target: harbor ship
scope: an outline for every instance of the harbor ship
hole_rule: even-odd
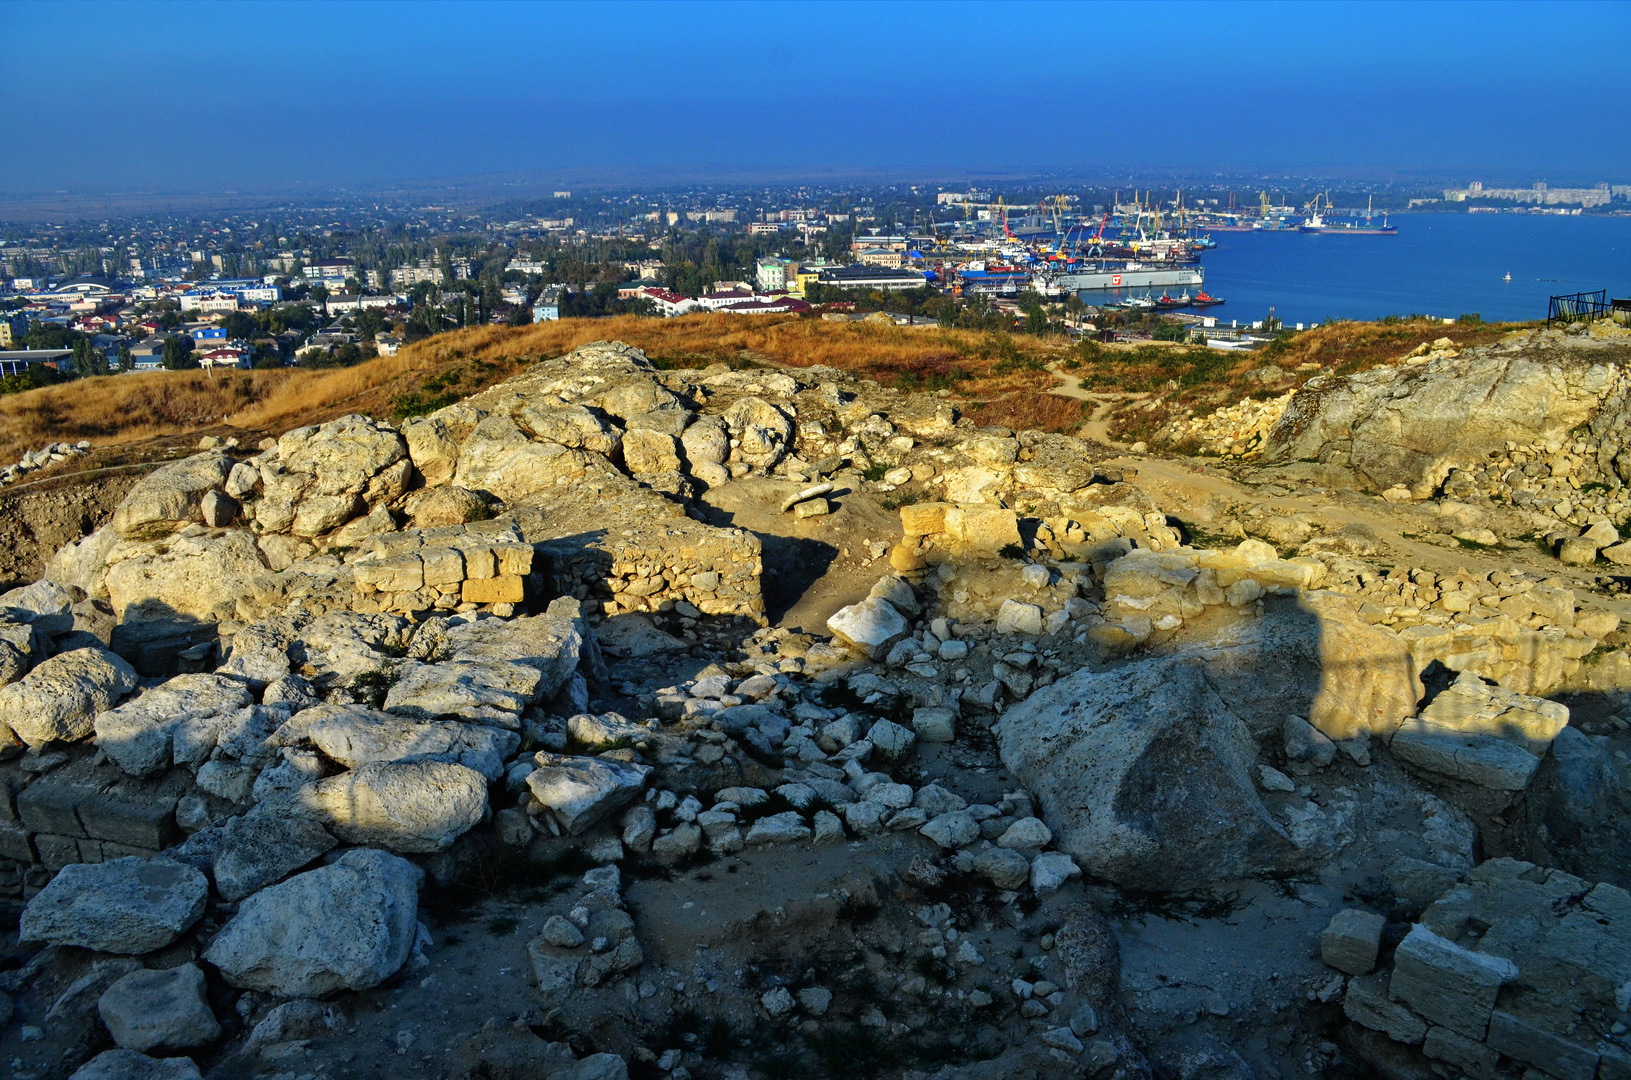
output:
[[[1198,265],[1178,265],[1156,266],[1134,261],[1130,261],[1119,265],[1109,263],[1085,264],[1072,267],[1054,278],[1058,285],[1069,291],[1188,287],[1202,285],[1204,280],[1204,269]]]

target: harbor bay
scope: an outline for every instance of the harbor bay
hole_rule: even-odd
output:
[[[1208,312],[1226,323],[1235,318],[1243,323],[1264,318],[1272,305],[1277,318],[1290,325],[1339,319],[1372,320],[1396,314],[1425,314],[1449,318],[1476,312],[1488,321],[1544,318],[1550,295],[1611,288],[1622,281],[1631,261],[1631,217],[1569,215],[1432,213],[1392,215],[1399,232],[1392,236],[1349,236],[1280,230],[1216,233],[1217,247],[1204,253],[1205,288],[1229,302]],[[1088,304],[1115,297],[1113,293],[1082,293]]]

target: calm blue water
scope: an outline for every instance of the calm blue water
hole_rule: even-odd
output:
[[[1207,312],[1224,322],[1260,320],[1273,304],[1276,315],[1288,324],[1328,321],[1337,318],[1369,320],[1389,315],[1419,313],[1450,318],[1475,311],[1488,320],[1525,320],[1545,317],[1549,295],[1607,288],[1611,297],[1631,296],[1631,218],[1446,213],[1389,216],[1400,232],[1394,236],[1349,236],[1280,232],[1212,234],[1219,247],[1203,253],[1206,291],[1228,302]],[[1090,304],[1096,294],[1083,294]]]

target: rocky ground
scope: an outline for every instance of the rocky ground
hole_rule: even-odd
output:
[[[216,441],[122,490],[31,584],[0,596],[0,892],[13,933],[0,953],[0,1058],[15,1077],[983,1077],[1457,1076],[1610,1080],[1631,1076],[1630,662],[1620,624],[1620,389],[1631,347],[1601,331],[1531,335],[1464,352],[1424,349],[1393,366],[1218,415],[1179,434],[1222,443],[1225,459],[1151,458],[1085,439],[973,426],[944,396],[899,394],[826,370],[659,372],[623,345],[588,345],[443,411],[396,426],[353,416],[246,447]],[[1493,415],[1451,426],[1475,395]]]

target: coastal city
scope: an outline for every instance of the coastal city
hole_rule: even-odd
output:
[[[0,227],[0,375],[27,387],[70,375],[165,369],[344,366],[451,328],[630,313],[666,317],[706,311],[732,315],[815,314],[830,318],[888,317],[903,324],[1057,331],[1114,340],[1198,340],[1218,348],[1253,348],[1272,311],[1218,311],[1228,298],[1208,291],[1203,255],[1240,231],[1389,236],[1399,231],[1369,192],[1364,205],[1338,210],[1327,193],[1120,190],[1053,193],[934,189],[915,185],[869,190],[815,189],[579,194],[563,190],[519,208],[394,207],[357,201],[328,208],[279,206],[206,218],[156,215]],[[1631,213],[1631,186],[1497,188],[1477,183],[1433,195],[1383,194],[1413,211],[1432,206],[1496,213]]]

